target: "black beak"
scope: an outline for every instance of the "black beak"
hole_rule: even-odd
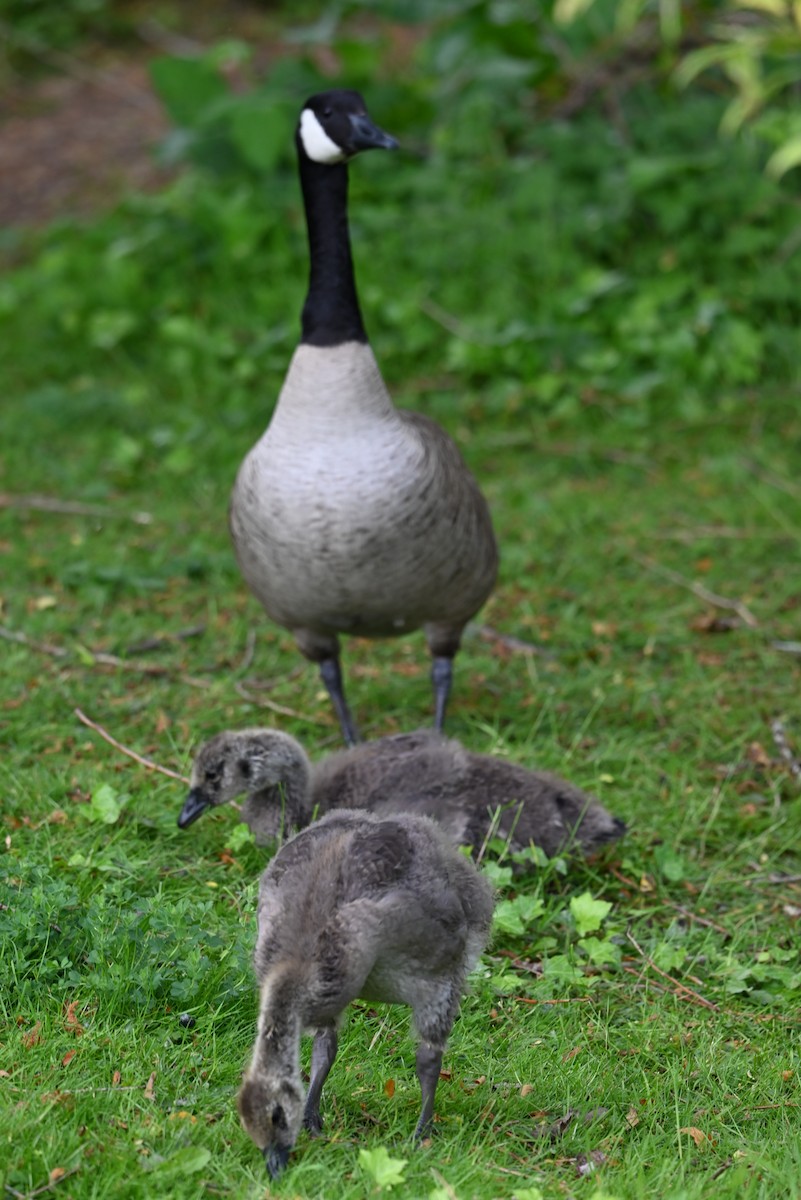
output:
[[[265,1148],[263,1153],[266,1167],[271,1179],[276,1179],[282,1172],[287,1165],[291,1150],[287,1147],[269,1146]]]
[[[396,139],[376,126],[368,116],[350,114],[351,134],[348,147],[348,152],[352,153],[373,148],[392,149],[398,148],[399,144]]]
[[[200,788],[193,788],[187,796],[177,822],[180,829],[187,828],[198,819],[205,810],[213,805]]]

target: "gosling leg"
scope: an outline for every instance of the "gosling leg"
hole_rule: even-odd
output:
[[[421,1089],[422,1105],[420,1116],[413,1137],[417,1141],[426,1136],[433,1118],[435,1093],[440,1072],[443,1054],[443,1047],[438,1047],[422,1041],[418,1046],[416,1054],[416,1070]]]
[[[332,701],[346,744],[351,747],[357,744],[360,739],[345,698],[341,669],[338,657],[328,657],[321,660],[319,666],[321,679]]]
[[[447,704],[452,684],[452,657],[437,655],[433,657],[431,675],[435,704],[434,728],[438,732],[443,732]]]
[[[322,1131],[323,1126],[319,1108],[323,1086],[336,1056],[338,1043],[337,1033],[334,1027],[326,1027],[317,1030],[313,1044],[311,1062],[311,1077],[304,1110],[304,1125],[312,1136],[318,1136]]]

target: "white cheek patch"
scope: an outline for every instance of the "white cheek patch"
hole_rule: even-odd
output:
[[[313,111],[309,109],[303,109],[300,120],[300,137],[305,153],[312,161],[323,164],[333,164],[345,161],[346,156],[340,147],[327,135]]]

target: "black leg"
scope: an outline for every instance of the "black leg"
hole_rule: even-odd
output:
[[[323,1086],[336,1056],[338,1042],[336,1030],[331,1026],[317,1030],[313,1043],[311,1063],[311,1077],[304,1110],[304,1125],[313,1136],[318,1136],[322,1131],[322,1123],[319,1108]]]
[[[447,704],[451,688],[452,678],[452,658],[439,655],[433,658],[431,675],[435,704],[435,712],[434,726],[437,732],[443,732]]]
[[[359,735],[350,713],[345,697],[339,659],[335,657],[320,660],[320,675],[334,706],[342,731],[347,746],[353,746],[359,742]]]
[[[414,1136],[415,1141],[425,1137],[429,1129],[433,1117],[435,1093],[439,1077],[443,1054],[443,1049],[422,1041],[417,1048],[416,1059],[416,1069],[421,1090],[422,1106],[420,1115]]]

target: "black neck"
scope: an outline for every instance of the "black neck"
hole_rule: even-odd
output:
[[[299,168],[307,223],[310,259],[309,287],[302,313],[302,343],[318,346],[334,346],[349,341],[368,342],[358,303],[350,245],[347,210],[348,170],[346,163],[329,165],[312,162],[299,145]]]

